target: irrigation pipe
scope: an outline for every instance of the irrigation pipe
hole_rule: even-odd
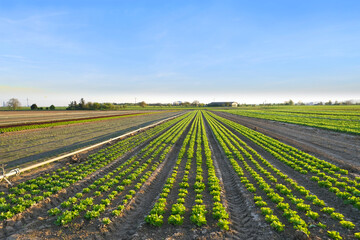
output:
[[[171,120],[184,114],[186,112],[179,114],[160,121],[150,125],[137,129],[127,133],[119,136],[93,145],[88,147],[86,147],[76,151],[62,155],[58,157],[50,159],[46,161],[42,162],[23,168],[19,169],[19,168],[14,169],[7,173],[2,175],[0,175],[0,181],[7,177],[20,174],[22,172],[28,171],[35,168],[54,162],[73,155],[92,149],[105,144],[113,141],[119,139],[126,137],[133,134],[147,129],[158,125],[164,122]]]

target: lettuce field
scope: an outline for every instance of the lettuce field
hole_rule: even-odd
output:
[[[359,169],[355,166],[335,161],[325,155],[302,149],[294,144],[290,144],[239,123],[235,117],[242,112],[236,112],[231,118],[216,111],[187,111],[175,118],[147,130],[120,140],[90,153],[81,161],[58,164],[17,180],[13,186],[1,187],[0,206],[0,239],[7,239],[234,239],[360,239],[360,180]],[[359,115],[338,116],[332,115],[330,121],[337,119],[349,123]],[[349,131],[343,129],[345,124],[335,130],[357,135],[356,124],[348,126]],[[329,131],[333,123],[322,121],[327,124]]]

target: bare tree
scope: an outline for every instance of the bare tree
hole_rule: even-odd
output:
[[[19,100],[15,98],[11,98],[7,103],[7,107],[12,110],[16,110],[17,108],[21,106],[21,104]]]

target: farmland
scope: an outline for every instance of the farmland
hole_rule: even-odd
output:
[[[0,112],[0,126],[12,124],[32,123],[48,121],[66,120],[92,117],[107,116],[119,115],[119,111],[66,111],[61,111],[4,111]],[[121,114],[138,113],[142,111],[121,111]]]
[[[154,114],[148,114],[140,116],[129,116],[122,118],[117,118],[91,122],[70,124],[22,131],[17,132],[0,134],[0,152],[1,156],[0,163],[7,163],[9,168],[25,164],[30,164],[35,161],[42,161],[46,159],[100,142],[150,124],[154,122],[178,114],[175,112],[162,112]],[[56,115],[56,119],[62,118],[67,115],[67,119],[72,118],[77,114],[72,111],[70,115],[61,114],[62,117]],[[17,118],[17,121],[24,121],[25,117],[21,111],[22,116]],[[81,110],[79,114],[83,117]],[[114,111],[110,113],[114,116]],[[45,119],[52,118],[49,116]]]
[[[240,110],[225,110],[225,112],[248,117],[258,118],[289,123],[326,129],[336,131],[360,135],[360,106],[333,106],[329,107],[319,106],[301,106],[285,107],[279,106],[281,107],[271,107],[261,108],[254,110],[250,108],[244,108]]]
[[[66,114],[65,117],[62,113],[54,116],[50,111],[50,116],[44,115],[51,118],[48,120],[41,120],[39,121],[36,117],[32,119],[31,118],[37,115],[31,113],[12,116],[8,114],[4,114],[0,115],[1,118],[4,118],[5,122],[0,125],[0,132],[13,132],[32,129],[45,128],[58,126],[67,125],[78,123],[85,123],[99,121],[115,119],[124,118],[134,116],[138,116],[157,113],[155,112],[123,112],[120,114],[116,114],[113,112],[105,112],[104,114],[89,114],[85,117],[80,117],[84,114],[77,115],[73,114]],[[10,125],[5,123],[10,120]],[[70,117],[75,116],[75,119]],[[96,115],[92,117],[91,115]]]
[[[250,122],[245,122],[241,116],[215,111],[188,111],[176,118],[87,154],[81,162],[71,163],[65,160],[53,166],[38,170],[33,177],[29,174],[22,178],[17,178],[13,187],[3,190],[0,197],[0,216],[2,220],[0,232],[0,238],[39,239],[162,239],[168,237],[172,239],[293,239],[295,235],[299,239],[360,239],[360,177],[358,169],[347,158],[358,159],[356,152],[338,153],[342,158],[332,154],[332,159],[321,151],[314,151],[277,133],[273,138],[272,128],[258,129]],[[358,141],[357,135],[333,132],[333,137],[351,136],[349,142]],[[327,136],[328,130],[318,129],[318,136]],[[3,140],[18,134],[9,134]],[[11,147],[14,142],[9,141],[7,148]],[[306,146],[313,144],[309,138]],[[147,119],[155,115],[141,116]],[[86,123],[87,129],[94,123]],[[297,126],[305,131],[307,127]],[[134,122],[139,117],[133,117]],[[102,126],[98,131],[104,131]]]

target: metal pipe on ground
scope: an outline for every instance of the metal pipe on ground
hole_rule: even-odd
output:
[[[0,181],[5,178],[8,177],[19,174],[22,172],[25,172],[30,170],[62,159],[82,152],[95,148],[118,139],[126,137],[130,135],[147,129],[158,125],[164,122],[171,120],[184,114],[186,112],[179,114],[176,115],[147,126],[132,131],[114,138],[98,143],[88,147],[83,148],[79,150],[56,157],[43,162],[38,163],[24,168],[14,170],[14,169],[4,175],[0,175]]]

